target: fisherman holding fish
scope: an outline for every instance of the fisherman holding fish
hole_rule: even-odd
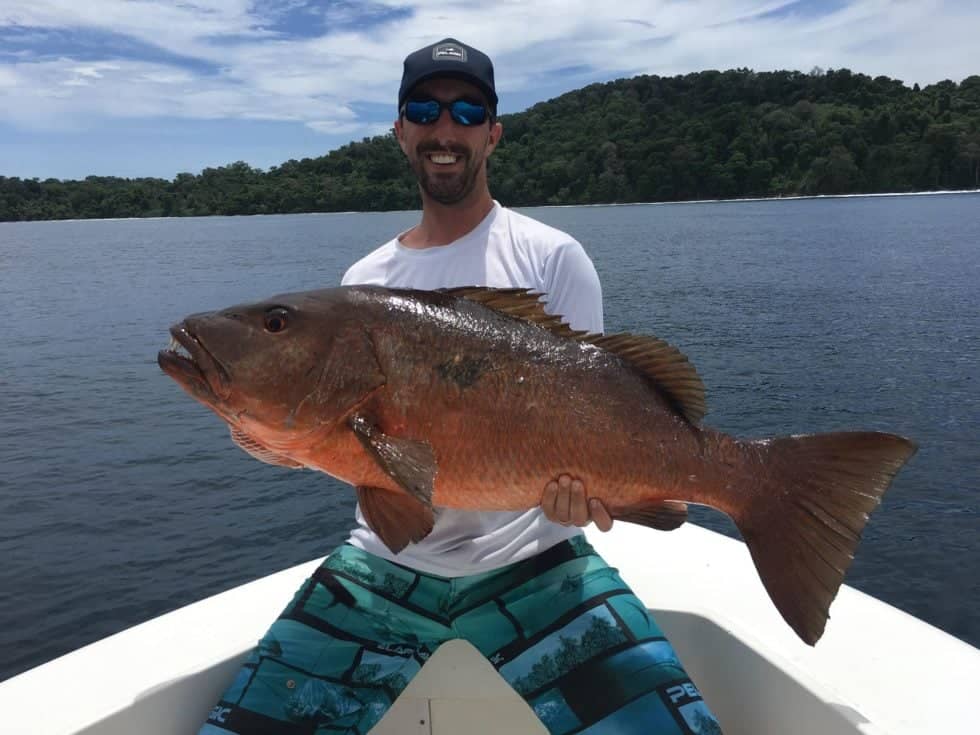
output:
[[[526,701],[550,733],[637,734],[719,733],[721,728],[647,608],[588,544],[580,528],[592,522],[607,531],[615,518],[667,531],[686,522],[688,501],[727,512],[741,532],[767,591],[784,619],[806,643],[817,643],[869,515],[916,445],[891,433],[860,431],[741,440],[700,424],[705,411],[703,383],[683,353],[653,336],[603,333],[602,288],[584,248],[571,236],[499,205],[487,189],[487,160],[501,139],[492,63],[484,53],[449,38],[407,56],[398,97],[397,139],[419,181],[422,220],[352,265],[339,286],[188,317],[170,330],[175,342],[157,358],[164,371],[229,424],[234,442],[265,463],[323,471],[357,488],[356,526],[345,544],[330,554],[267,632],[202,727],[201,733],[368,733],[439,645],[457,637],[471,642]]]
[[[604,531],[613,526],[611,517],[598,499],[587,503],[585,487],[573,476],[540,477],[541,507],[518,511],[475,511],[436,507],[431,532],[395,553],[375,529],[402,524],[397,512],[387,519],[360,488],[356,526],[347,542],[331,554],[269,629],[201,730],[201,734],[368,732],[441,642],[456,638],[469,639],[526,700],[551,733],[705,733],[721,731],[647,609],[586,542],[579,527],[593,522]],[[342,283],[433,289],[466,286],[519,287],[547,294],[547,312],[561,315],[574,329],[603,332],[602,294],[598,275],[582,246],[569,235],[505,208],[492,199],[487,182],[487,160],[502,137],[492,63],[485,54],[454,39],[446,39],[408,55],[398,96],[397,139],[418,179],[423,206],[421,221],[351,266]],[[448,364],[446,373],[465,386],[468,366]]]
[[[273,625],[214,710],[200,733],[368,733],[440,643],[462,637],[474,644],[527,701],[551,733],[704,733],[721,731],[647,609],[586,542],[579,527],[593,522],[606,531],[613,522],[600,500],[587,501],[582,482],[566,474],[541,478],[541,507],[517,511],[478,511],[436,507],[427,534],[418,541],[397,540],[403,521],[396,509],[387,517],[368,489],[360,489],[356,526],[347,542],[331,554]],[[466,286],[519,287],[547,294],[547,312],[561,315],[573,328],[599,334],[604,329],[600,279],[582,246],[569,235],[505,208],[492,199],[487,182],[487,160],[501,139],[492,62],[485,54],[452,38],[411,53],[405,60],[394,132],[418,180],[423,205],[421,221],[351,266],[342,283],[429,289]],[[464,388],[473,366],[449,363],[445,371]]]

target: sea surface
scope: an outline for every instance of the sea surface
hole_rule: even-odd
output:
[[[168,343],[167,327],[187,314],[290,291],[335,285],[351,262],[418,220],[418,212],[0,224],[0,680],[161,613],[325,553],[344,540],[353,518],[354,492],[324,475],[263,465],[234,446],[223,423],[159,371],[155,354]],[[921,447],[873,515],[846,582],[978,646],[980,640],[980,195],[943,195],[538,209],[524,211],[573,234],[589,250],[603,283],[607,330],[657,334],[689,355],[707,384],[708,424],[744,437],[860,428],[891,431],[912,437]],[[696,513],[698,523],[732,534],[727,518],[707,510]]]

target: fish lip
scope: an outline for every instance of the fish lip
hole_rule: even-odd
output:
[[[221,399],[227,399],[230,393],[231,380],[226,369],[191,331],[185,321],[171,327],[169,333],[190,355],[190,359],[169,348],[158,352],[158,363],[163,370],[176,379],[178,375],[200,389],[204,389],[215,397]]]

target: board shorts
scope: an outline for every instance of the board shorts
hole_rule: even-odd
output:
[[[551,735],[667,735],[721,733],[721,729],[648,610],[581,535],[530,558],[483,574],[450,578],[423,574],[346,544],[330,555],[304,584],[249,657],[198,734],[367,735],[440,644],[461,637],[476,647],[527,702]]]

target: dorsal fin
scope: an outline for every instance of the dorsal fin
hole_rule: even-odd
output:
[[[705,391],[703,383],[695,368],[684,354],[668,343],[655,337],[623,333],[604,336],[590,336],[588,342],[615,354],[639,370],[655,383],[675,409],[693,425],[699,425],[706,412]]]
[[[514,288],[461,287],[441,290],[449,295],[480,303],[490,308],[539,325],[559,336],[594,345],[618,356],[652,380],[678,412],[694,425],[698,425],[706,412],[704,385],[696,370],[683,353],[666,342],[655,337],[625,333],[608,335],[600,335],[573,330],[561,316],[548,314],[544,309],[543,294],[528,289]]]
[[[439,289],[448,295],[479,303],[497,311],[540,325],[559,336],[581,340],[587,336],[589,332],[572,330],[562,316],[547,313],[544,308],[545,304],[541,299],[544,294],[533,290],[520,288],[462,287]]]

